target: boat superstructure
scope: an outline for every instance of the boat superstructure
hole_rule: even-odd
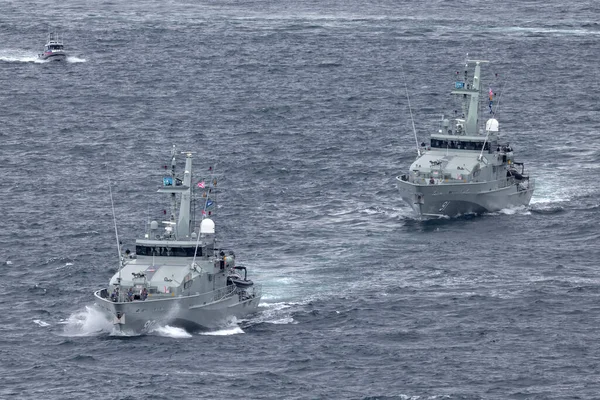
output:
[[[58,33],[53,33],[48,34],[48,39],[44,47],[43,53],[39,54],[39,58],[50,61],[62,61],[66,60],[67,55],[65,51],[63,42]]]
[[[261,297],[261,287],[247,278],[247,268],[235,264],[235,252],[217,248],[215,240],[215,224],[211,210],[216,200],[217,180],[215,176],[192,185],[192,153],[185,152],[185,165],[182,175],[176,172],[176,149],[173,145],[170,167],[165,166],[167,171],[157,192],[170,196],[170,209],[161,222],[154,220],[149,222],[144,237],[136,240],[134,253],[119,246],[120,267],[110,280],[109,286],[94,293],[98,305],[120,330],[135,332],[145,332],[157,325],[179,326],[188,329],[215,328],[220,326],[231,317],[239,318],[256,311]],[[195,226],[194,190],[201,192],[200,202],[201,216],[199,227]]]
[[[422,142],[417,150],[418,156],[412,164],[408,173],[396,178],[401,197],[422,218],[451,217],[466,214],[476,214],[529,204],[535,187],[534,179],[525,174],[523,163],[515,161],[513,150],[509,143],[502,142],[499,136],[499,123],[494,105],[496,95],[490,87],[487,93],[481,82],[481,65],[488,62],[481,60],[467,60],[463,76],[457,71],[457,79],[451,93],[462,100],[462,113],[455,112],[454,119],[442,117],[438,132],[431,134],[429,143]],[[470,66],[475,66],[472,75],[468,72]],[[483,118],[487,112],[488,118]]]

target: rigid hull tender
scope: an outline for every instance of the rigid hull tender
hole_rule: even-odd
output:
[[[462,98],[463,113],[452,120],[442,118],[439,131],[431,135],[429,145],[423,142],[417,149],[418,156],[412,164],[408,173],[396,178],[401,197],[422,218],[452,217],[465,214],[477,214],[511,207],[528,205],[535,188],[535,181],[525,174],[524,164],[514,160],[513,150],[509,143],[502,143],[498,135],[499,125],[494,108],[495,93],[490,88],[484,105],[480,101],[482,86],[480,81],[481,65],[487,61],[469,60],[466,65],[463,79],[455,81],[455,89],[451,93]],[[483,125],[482,114],[489,109],[490,117]],[[473,76],[469,76],[468,66],[475,64]]]
[[[45,44],[43,53],[39,54],[38,57],[43,60],[54,61],[65,61],[67,56],[67,55],[64,49],[64,45],[62,41],[57,33],[50,33],[48,39],[47,43]]]
[[[234,252],[218,249],[215,244],[215,226],[210,209],[216,201],[216,177],[207,183],[202,181],[192,186],[192,153],[186,153],[185,168],[182,177],[176,175],[176,151],[173,147],[169,175],[163,177],[163,186],[157,191],[171,196],[170,216],[160,227],[157,221],[149,222],[144,238],[135,240],[135,254],[127,250],[123,253],[119,244],[120,268],[110,280],[108,288],[97,290],[94,294],[97,304],[120,330],[137,333],[147,331],[158,325],[172,325],[191,330],[205,328],[209,329],[221,326],[231,317],[240,318],[256,311],[261,297],[261,287],[247,278],[246,267],[236,265]],[[193,188],[200,188],[203,192],[201,197],[202,217],[198,232],[194,228]]]

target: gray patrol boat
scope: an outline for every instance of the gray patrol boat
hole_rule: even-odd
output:
[[[169,196],[171,205],[168,220],[159,222],[155,220],[148,223],[144,237],[135,241],[135,252],[123,251],[117,235],[120,263],[118,271],[110,278],[109,287],[94,292],[97,304],[119,330],[136,333],[147,332],[157,326],[171,325],[189,330],[217,328],[223,326],[232,317],[240,318],[256,311],[261,297],[261,287],[247,278],[247,269],[235,263],[234,252],[217,248],[215,241],[215,226],[211,209],[215,202],[217,179],[213,176],[192,186],[192,153],[185,152],[185,167],[181,176],[176,173],[176,151],[173,145],[170,168],[166,165],[167,173],[158,192]],[[197,231],[195,227],[194,190],[201,190],[200,205],[202,217]]]
[[[419,146],[415,131],[418,156],[412,164],[408,173],[396,178],[401,197],[423,219],[446,217],[453,217],[466,214],[478,214],[518,206],[528,206],[535,188],[535,181],[525,174],[523,163],[515,161],[512,147],[507,143],[501,143],[499,136],[499,125],[494,108],[495,93],[490,89],[485,98],[481,96],[484,90],[480,80],[482,64],[488,62],[481,60],[467,60],[463,77],[457,72],[458,78],[451,93],[462,98],[462,113],[451,120],[443,117],[438,132],[430,135],[430,144],[423,143]],[[468,68],[474,64],[474,73],[470,76]],[[491,116],[484,123],[483,118],[486,112]],[[484,101],[480,103],[480,96]]]

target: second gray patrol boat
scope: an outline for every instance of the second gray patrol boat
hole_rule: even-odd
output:
[[[236,264],[234,252],[218,249],[215,242],[215,224],[209,211],[214,206],[217,181],[213,176],[209,182],[202,181],[192,185],[192,154],[186,151],[185,168],[182,175],[176,174],[176,153],[174,145],[171,154],[171,164],[167,175],[163,177],[163,186],[157,191],[170,196],[171,207],[167,221],[162,221],[162,228],[157,221],[149,221],[144,238],[135,241],[135,253],[123,252],[117,236],[121,263],[119,269],[110,280],[109,287],[94,292],[97,304],[119,330],[135,333],[144,333],[158,326],[171,325],[190,330],[202,328],[215,328],[223,326],[231,316],[240,318],[256,311],[261,297],[261,287],[247,278],[247,268]],[[201,204],[202,218],[197,231],[194,226],[193,188],[202,190]]]
[[[450,121],[443,117],[439,131],[431,135],[429,144],[423,143],[419,146],[417,141],[418,156],[412,164],[408,173],[396,178],[401,197],[423,219],[455,216],[467,214],[477,214],[512,207],[529,205],[536,183],[525,174],[523,163],[515,161],[512,147],[507,143],[501,143],[498,135],[499,123],[493,110],[494,94],[490,88],[485,106],[480,105],[480,96],[483,90],[480,80],[482,60],[468,60],[465,66],[464,76],[455,82],[455,89],[451,93],[460,97],[462,102],[463,113]],[[484,124],[481,115],[480,108],[489,108],[490,117]],[[474,75],[469,75],[468,67],[474,63]]]

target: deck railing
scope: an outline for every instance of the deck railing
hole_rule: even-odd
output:
[[[229,285],[210,292],[199,294],[191,294],[183,295],[183,297],[196,297],[198,302],[202,302],[206,303],[219,301],[237,294],[244,298],[259,297],[262,293],[262,286],[259,284],[255,284],[247,288],[241,288],[234,285]],[[137,302],[150,302],[158,300],[178,299],[182,296],[175,296],[171,293],[152,293],[144,300],[136,298],[132,301]],[[98,296],[107,300],[112,300],[107,289],[103,289],[96,292]],[[130,302],[123,293],[119,297],[117,302]]]

